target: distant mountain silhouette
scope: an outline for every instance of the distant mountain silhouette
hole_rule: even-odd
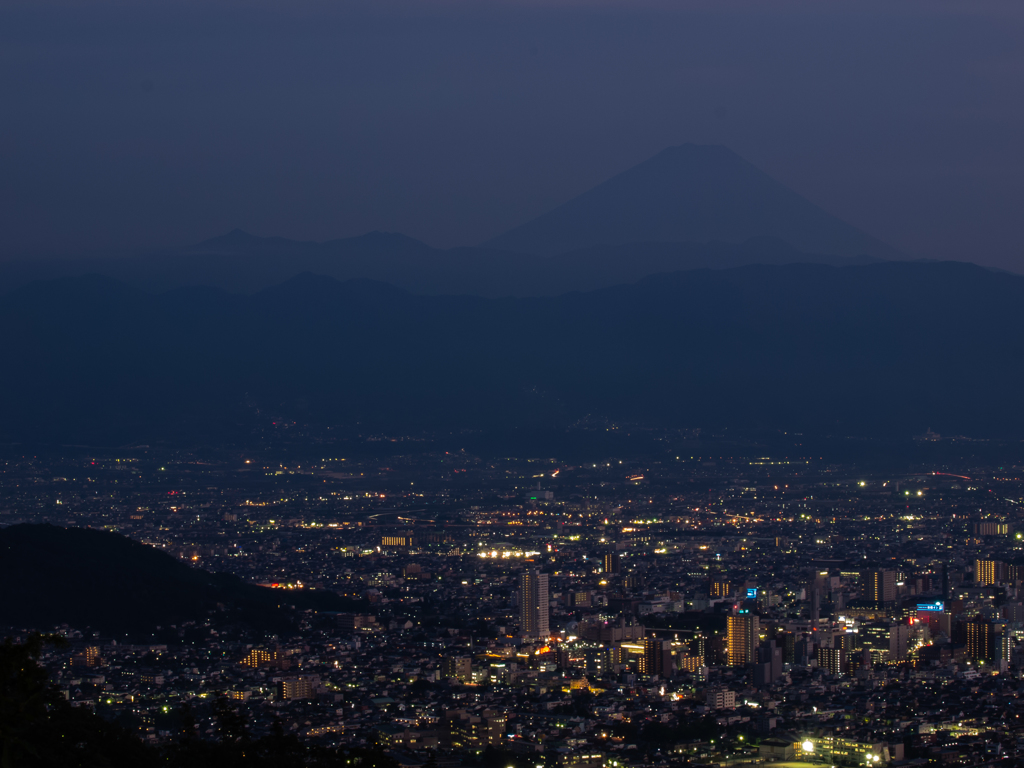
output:
[[[1024,375],[1024,279],[961,263],[883,262],[847,267],[807,264],[755,265],[723,270],[702,269],[649,276],[635,284],[549,298],[420,297],[381,283],[303,275],[249,297],[195,287],[152,295],[103,277],[72,278],[26,286],[0,302],[0,441],[124,444],[173,439],[216,439],[244,433],[268,413],[334,425],[344,430],[495,429],[567,425],[586,415],[688,427],[782,429],[833,434],[914,435],[930,427],[943,434],[1024,437],[1024,406],[1016,387]]]
[[[580,250],[549,257],[478,248],[435,249],[404,235],[374,232],[358,237],[319,243],[260,237],[237,230],[182,250],[156,252],[132,258],[0,264],[0,294],[38,280],[95,273],[112,277],[144,290],[159,291],[190,286],[215,287],[234,292],[255,293],[307,272],[329,276],[339,280],[370,279],[386,282],[414,293],[429,295],[525,296],[553,296],[572,291],[591,290],[635,281],[660,272],[702,268],[720,269],[755,263],[828,263],[837,265],[872,261],[868,258],[850,258],[804,253],[775,238],[754,238],[742,243],[633,243]]]
[[[151,632],[156,626],[206,620],[210,611],[221,611],[238,623],[278,628],[287,622],[283,604],[338,610],[346,605],[334,592],[285,592],[248,584],[228,574],[214,574],[186,565],[162,551],[111,532],[74,528],[23,524],[0,529],[0,626],[45,629],[65,623],[80,629],[88,627],[109,633],[128,634]]]
[[[615,176],[549,212],[486,242],[484,247],[551,256],[573,250],[640,242],[706,242],[716,240],[735,244],[759,237],[778,238],[805,252],[850,257],[899,258],[898,252],[818,207],[723,146],[686,144],[666,149],[646,161]]]
[[[901,257],[896,251],[814,205],[724,147],[689,144],[668,149],[549,212],[477,248],[437,249],[398,233],[373,232],[357,237],[320,242],[256,236],[237,229],[193,246],[153,251],[132,257],[41,260],[0,263],[0,294],[40,280],[99,273],[152,292],[191,286],[215,287],[234,292],[255,293],[306,272],[344,279],[374,279],[423,295],[550,296],[623,284],[665,271],[729,268],[749,264],[814,263],[844,265]]]

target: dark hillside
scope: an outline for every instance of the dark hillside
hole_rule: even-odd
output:
[[[129,635],[150,632],[157,626],[204,620],[211,611],[220,611],[223,618],[262,628],[281,628],[289,623],[286,605],[327,610],[343,610],[343,600],[333,593],[285,592],[248,584],[229,574],[214,574],[188,566],[162,551],[113,533],[89,529],[23,524],[0,529],[0,626],[47,629],[65,623],[77,628],[89,627],[108,633]]]
[[[151,296],[95,277],[35,285],[9,295],[0,310],[0,357],[12,363],[0,370],[0,439],[28,443],[120,444],[177,438],[216,439],[247,430],[269,414],[329,424],[354,432],[373,430],[550,429],[589,416],[687,427],[791,430],[825,434],[909,437],[927,430],[980,437],[1024,437],[1024,404],[1015,392],[1024,374],[1024,279],[960,263],[886,262],[840,268],[814,264],[762,265],[661,274],[629,285],[551,298],[509,299],[416,296],[371,280],[344,282],[306,274],[250,297],[197,288]]]

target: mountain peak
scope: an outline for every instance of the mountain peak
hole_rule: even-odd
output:
[[[800,250],[846,257],[857,256],[893,257],[895,250],[826,212],[768,175],[727,147],[719,145],[684,144],[668,148],[543,215],[484,244],[488,247],[547,255],[583,248],[639,242],[708,242],[714,240],[737,243],[760,237],[780,238]]]
[[[698,144],[690,142],[668,147],[657,154],[654,158],[667,155],[679,155],[686,154],[691,155],[714,156],[736,158],[740,158],[734,151],[724,145],[714,144]]]

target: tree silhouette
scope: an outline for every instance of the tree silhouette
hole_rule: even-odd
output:
[[[33,634],[24,643],[16,643],[9,638],[0,643],[0,768],[83,768],[95,766],[114,768],[144,768],[157,765],[156,755],[138,739],[121,727],[105,721],[88,708],[72,707],[49,681],[47,672],[38,662],[45,647],[67,645],[60,636]]]
[[[294,734],[286,734],[278,722],[267,736],[255,740],[249,732],[245,718],[226,697],[213,704],[220,739],[216,741],[199,739],[192,710],[185,704],[174,713],[180,724],[179,738],[160,747],[149,746],[131,732],[100,717],[87,707],[72,707],[49,681],[48,672],[38,662],[46,646],[67,644],[61,637],[35,634],[20,644],[8,639],[0,643],[0,768],[201,768],[394,768],[399,764],[378,749],[333,749],[303,744]]]

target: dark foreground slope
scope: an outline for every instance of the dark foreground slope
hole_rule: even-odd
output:
[[[834,434],[913,435],[930,428],[948,434],[1024,437],[1024,403],[1016,391],[1024,373],[1024,279],[958,263],[913,264],[892,262],[838,268],[819,265],[751,266],[730,270],[701,270],[653,276],[631,285],[552,298],[487,300],[478,298],[414,296],[378,283],[304,276],[250,297],[193,289],[152,296],[100,277],[39,284],[7,296],[0,309],[0,358],[10,363],[0,370],[0,427],[6,440],[87,443],[214,438],[273,415],[329,423],[356,430],[475,429],[564,425],[588,416],[692,427],[768,428]]]
[[[263,628],[279,628],[289,623],[283,604],[339,611],[343,600],[332,593],[285,592],[248,584],[233,576],[194,569],[159,550],[108,531],[22,524],[0,529],[0,626],[45,629],[65,623],[77,628],[89,627],[114,634],[133,634],[151,631],[157,626],[204,620],[211,611],[220,611],[220,617]]]

